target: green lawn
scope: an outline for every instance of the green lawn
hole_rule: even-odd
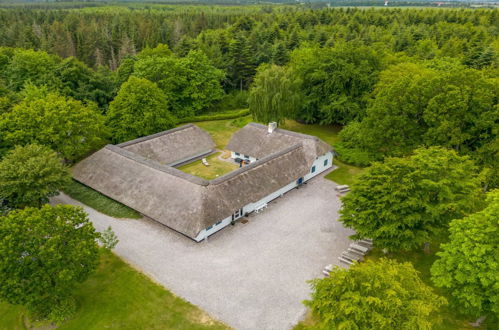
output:
[[[190,174],[200,177],[207,180],[211,180],[228,173],[238,168],[238,165],[234,163],[230,163],[217,158],[222,154],[218,152],[207,157],[207,160],[210,165],[205,167],[201,160],[197,160],[188,164],[178,167],[178,169]]]
[[[72,180],[71,184],[63,190],[67,195],[100,212],[107,215],[118,218],[128,218],[137,219],[142,217],[138,212],[88,187],[76,181]]]
[[[281,127],[281,128],[305,134],[316,136],[332,146],[335,143],[339,142],[339,137],[338,135],[341,129],[341,126],[333,125],[303,124],[293,120],[286,120],[286,121]]]
[[[325,177],[326,178],[335,182],[341,185],[350,185],[354,182],[355,177],[362,173],[364,169],[362,168],[347,164],[342,162],[335,157],[332,163],[338,167],[337,169],[327,174]]]
[[[225,325],[215,320],[195,306],[181,299],[153,282],[143,274],[135,270],[112,253],[104,251],[101,258],[101,262],[97,271],[77,289],[75,294],[78,305],[78,310],[75,316],[70,320],[61,325],[58,329],[79,329],[83,330],[96,329],[206,329],[229,329]],[[23,316],[25,312],[22,308],[0,302],[0,329],[25,329],[23,322]]]
[[[340,126],[328,125],[312,125],[302,124],[292,120],[287,120],[282,128],[306,134],[316,136],[331,145],[340,141],[338,133],[342,130]],[[332,163],[338,167],[338,168],[326,175],[325,178],[329,179],[339,184],[352,184],[356,176],[363,172],[363,168],[358,167],[341,162],[336,156]]]
[[[215,142],[217,148],[223,150],[228,143],[233,133],[248,123],[252,121],[251,116],[247,116],[234,120],[219,120],[194,123],[205,130],[211,135]],[[341,126],[329,125],[322,125],[312,124],[314,125],[303,124],[293,120],[287,120],[281,127],[285,129],[305,134],[316,136],[331,145],[340,141],[338,134],[341,130]],[[334,163],[338,168],[327,175],[326,178],[331,180],[339,184],[351,184],[355,176],[359,175],[364,169],[344,163],[335,158]]]
[[[224,150],[234,132],[235,132],[248,123],[252,121],[250,116],[245,116],[237,119],[219,120],[200,122],[193,123],[206,131],[213,137],[217,149]]]

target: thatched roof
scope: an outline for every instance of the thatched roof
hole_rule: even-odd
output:
[[[289,145],[282,144],[283,148],[267,155],[252,163],[211,181],[204,180],[159,162],[157,153],[153,153],[153,158],[148,158],[131,150],[131,146],[160,139],[168,135],[173,136],[169,131],[150,138],[146,138],[132,144],[128,143],[116,146],[108,145],[74,166],[72,171],[75,179],[155,220],[168,226],[192,238],[196,237],[200,231],[229,216],[236,210],[250,203],[254,203],[308,173],[310,169],[310,155],[312,146],[317,149],[316,140],[303,138],[297,143]],[[190,130],[198,136],[197,129]],[[159,146],[154,150],[161,150]],[[179,158],[171,156],[170,159]]]
[[[331,146],[314,136],[307,135],[281,129],[275,129],[272,133],[268,133],[267,126],[255,123],[250,123],[235,133],[229,142],[227,149],[260,159],[261,158],[297,144],[303,144],[309,162],[311,163],[318,156],[322,155],[331,150]]]
[[[130,141],[117,145],[120,147],[149,159],[155,160],[164,164],[172,164],[193,158],[202,154],[208,153],[214,149],[215,145],[211,137],[207,132],[192,124],[188,124],[180,127]]]

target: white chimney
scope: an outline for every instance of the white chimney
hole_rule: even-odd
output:
[[[268,125],[268,134],[274,133],[273,132],[277,127],[277,122],[270,122]]]

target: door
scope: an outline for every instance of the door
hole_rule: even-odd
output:
[[[241,216],[242,218],[243,213],[243,209],[242,208],[238,210],[232,215],[232,219],[233,221],[239,219]]]

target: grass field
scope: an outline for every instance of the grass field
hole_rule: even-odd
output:
[[[304,124],[298,122],[293,120],[286,120],[286,121],[281,127],[281,128],[305,134],[316,136],[331,145],[332,145],[340,140],[338,135],[341,129],[341,126],[330,125]]]
[[[207,157],[207,160],[210,165],[205,167],[201,160],[197,160],[188,164],[178,167],[178,169],[190,174],[200,177],[207,180],[211,180],[228,173],[238,168],[237,163],[230,163],[217,158],[221,155],[220,151]]]
[[[73,180],[69,186],[63,190],[67,195],[100,212],[107,215],[118,218],[128,218],[137,219],[142,217],[139,213],[132,209],[103,195],[100,193],[80,183]]]
[[[77,300],[78,308],[76,315],[70,320],[61,325],[58,329],[65,330],[118,329],[229,329],[225,325],[215,320],[195,306],[177,297],[134,269],[110,252],[104,251],[101,257],[101,262],[97,271],[76,290],[75,296]],[[21,307],[0,303],[0,329],[12,330],[26,329],[23,320],[25,312]]]
[[[219,120],[200,122],[193,123],[206,131],[213,137],[217,149],[224,150],[230,139],[233,134],[242,127],[248,123],[252,121],[250,116],[245,116],[237,119]]]
[[[337,157],[333,159],[333,164],[339,168],[327,174],[325,177],[326,178],[335,182],[341,185],[351,185],[356,177],[363,172],[364,168],[361,168],[341,162]]]

